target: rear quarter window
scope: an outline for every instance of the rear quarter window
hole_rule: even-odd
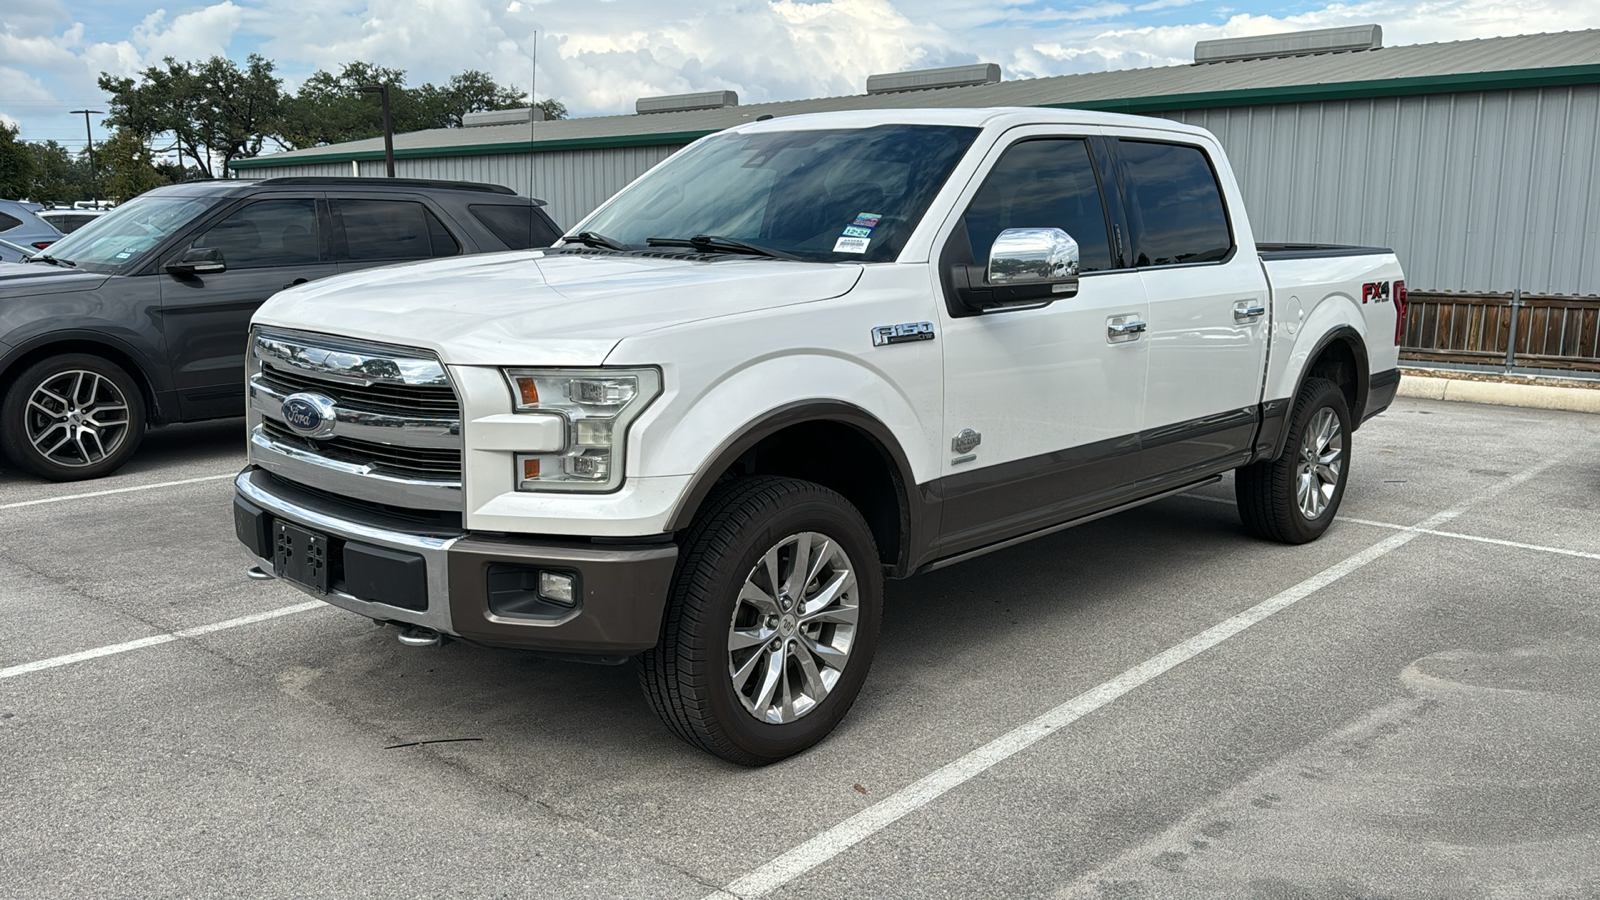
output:
[[[1221,261],[1227,257],[1234,244],[1217,178],[1204,152],[1197,146],[1123,139],[1118,142],[1127,178],[1128,214],[1134,235],[1136,267],[1145,267]]]
[[[0,212],[0,232],[7,232],[21,225],[22,220]]]
[[[527,205],[489,204],[471,204],[468,208],[474,218],[510,249],[516,250],[548,246],[560,235],[547,224],[547,218],[537,212],[535,207]]]

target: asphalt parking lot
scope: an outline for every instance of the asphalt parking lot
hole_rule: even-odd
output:
[[[247,581],[231,527],[229,478],[243,463],[240,422],[159,430],[126,470],[104,481],[60,486],[0,473],[0,894],[10,897],[629,897],[1540,898],[1600,896],[1600,416],[1403,399],[1356,434],[1353,477],[1340,520],[1320,542],[1290,549],[1246,538],[1231,506],[1229,481],[889,587],[882,645],[862,697],[838,732],[809,753],[763,770],[738,769],[679,744],[654,718],[627,667],[583,666],[463,645],[408,650],[387,631],[274,582]]]

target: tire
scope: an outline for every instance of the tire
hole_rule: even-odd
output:
[[[687,743],[738,764],[759,767],[806,750],[827,736],[847,713],[868,673],[880,629],[883,579],[873,536],[858,511],[839,494],[811,482],[761,475],[732,481],[712,494],[680,541],[680,555],[658,646],[639,657],[638,672],[643,689],[665,724]],[[797,587],[788,577],[802,557],[813,577]],[[777,569],[779,590],[773,591],[769,565]],[[801,595],[797,604],[788,595],[797,589]]]
[[[1335,382],[1320,378],[1308,378],[1302,385],[1290,415],[1289,431],[1283,451],[1278,458],[1238,468],[1235,481],[1237,507],[1246,530],[1257,537],[1289,544],[1302,544],[1317,539],[1326,531],[1337,514],[1349,476],[1351,452],[1351,422],[1345,395]]]
[[[71,481],[103,477],[121,467],[137,449],[145,432],[145,409],[142,394],[130,374],[101,357],[75,353],[52,357],[33,364],[17,375],[0,405],[0,447],[17,467],[51,481]]]

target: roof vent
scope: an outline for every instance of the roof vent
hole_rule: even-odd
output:
[[[636,114],[642,114],[727,108],[739,106],[737,92],[725,90],[651,97],[641,97],[636,100]]]
[[[872,75],[868,77],[866,85],[867,95],[998,83],[1001,79],[1000,65],[992,63],[979,64]]]
[[[1382,33],[1380,25],[1372,24],[1226,39],[1201,41],[1195,45],[1194,60],[1197,64],[1380,49],[1382,45]]]
[[[519,124],[527,124],[544,120],[543,110],[534,107],[474,112],[466,113],[461,117],[464,128]]]

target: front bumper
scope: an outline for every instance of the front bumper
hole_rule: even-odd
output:
[[[677,554],[675,543],[597,544],[586,541],[468,533],[447,515],[423,514],[348,503],[292,484],[252,466],[236,477],[234,511],[237,534],[253,564],[276,576],[273,530],[281,521],[326,537],[329,589],[326,594],[292,581],[287,582],[329,603],[378,621],[417,625],[482,645],[582,655],[623,656],[655,647]],[[576,577],[578,599],[570,610],[541,601],[529,589],[542,569]]]

